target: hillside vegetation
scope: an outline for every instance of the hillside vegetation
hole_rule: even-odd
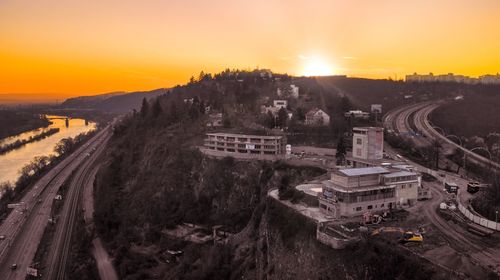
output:
[[[315,227],[312,222],[267,197],[268,190],[281,187],[284,180],[291,186],[323,174],[324,170],[312,167],[294,167],[281,162],[240,162],[231,158],[215,159],[203,156],[195,147],[201,144],[206,130],[206,106],[225,113],[225,129],[237,131],[261,130],[266,133],[271,131],[264,125],[259,126],[258,100],[264,96],[272,96],[274,89],[272,82],[250,72],[224,72],[213,77],[201,75],[199,79],[150,101],[143,100],[141,110],[128,115],[120,125],[116,126],[104,162],[95,182],[95,222],[97,230],[111,252],[121,279],[308,279],[359,279],[371,274],[382,277],[405,279],[428,279],[436,276],[435,272],[407,258],[403,252],[370,242],[366,245],[341,251],[334,251],[315,241]],[[297,81],[309,95],[309,104],[300,99],[297,106],[318,106],[316,101],[324,102],[326,108],[340,105],[330,101],[341,101],[339,97],[321,88],[313,78]],[[190,238],[197,240],[212,236],[213,225],[224,233],[220,242],[190,242],[182,232],[195,231]],[[325,127],[325,131],[332,131],[330,127]]]
[[[166,93],[167,89],[155,89],[157,90],[125,93],[123,92],[113,93],[91,96],[86,96],[71,98],[64,101],[60,106],[61,109],[91,109],[109,113],[127,113],[135,109],[139,110],[141,103],[144,98],[150,99],[162,94]]]

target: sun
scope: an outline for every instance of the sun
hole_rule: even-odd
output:
[[[334,73],[333,66],[330,64],[325,60],[319,57],[306,57],[308,58],[304,58],[305,62],[305,64],[303,68],[303,75],[306,76],[326,76],[333,75]]]

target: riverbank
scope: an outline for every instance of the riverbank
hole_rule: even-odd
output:
[[[6,154],[7,153],[13,150],[18,149],[27,144],[41,140],[54,134],[59,132],[61,130],[58,128],[52,128],[50,129],[42,132],[36,135],[32,136],[31,136],[27,139],[18,140],[12,143],[0,146],[0,155]]]
[[[69,119],[66,124],[67,116],[55,116],[47,115],[47,119],[51,121],[50,126],[46,130],[57,128],[59,131],[38,141],[32,141],[8,152],[4,154],[0,154],[0,182],[9,182],[13,185],[19,178],[19,174],[20,170],[34,159],[38,157],[50,157],[58,152],[54,150],[56,143],[66,138],[73,138],[82,133],[86,133],[96,128],[96,123],[86,123],[84,119]],[[0,146],[9,145],[18,141],[25,141],[41,133],[41,130],[34,130],[10,137],[0,142]]]
[[[9,137],[29,131],[46,127],[50,125],[50,121],[45,117],[38,114],[28,113],[30,112],[24,112],[6,110],[4,111],[0,111],[0,120],[2,124],[0,127],[0,140]]]

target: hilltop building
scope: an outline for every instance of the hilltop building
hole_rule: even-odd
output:
[[[349,111],[344,113],[344,116],[347,117],[351,117],[361,119],[369,119],[370,115],[370,113],[361,111],[362,110],[351,110]]]
[[[422,75],[415,73],[414,74],[406,76],[406,82],[449,82],[471,84],[500,84],[500,74],[492,75],[484,75],[477,78],[461,75],[455,75],[451,73],[440,75],[434,75],[432,72],[427,75]]]
[[[402,170],[392,170],[382,167],[366,167],[362,168],[357,168],[339,169],[332,172],[331,179],[323,182],[322,192],[318,194],[320,211],[335,218],[360,216],[367,212],[374,212],[407,207],[413,205],[417,201],[418,195],[418,188],[420,184],[420,175],[414,172]]]
[[[273,107],[279,110],[279,109],[284,108],[286,109],[288,104],[287,100],[274,100],[273,103]]]
[[[208,155],[224,157],[225,156],[230,156],[241,159],[251,159],[274,160],[284,158],[286,151],[286,137],[278,135],[269,136],[259,135],[233,134],[228,133],[207,133],[204,143],[204,147],[200,150],[204,153]]]
[[[330,117],[327,113],[322,110],[318,108],[315,108],[306,113],[305,118],[305,124],[308,125],[312,125],[325,126],[330,124]]]
[[[223,126],[223,114],[221,113],[211,113],[208,118],[207,127],[214,127],[214,128]]]

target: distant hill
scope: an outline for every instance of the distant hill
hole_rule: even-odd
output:
[[[162,88],[149,91],[144,91],[125,93],[127,92],[119,92],[109,93],[92,96],[85,96],[70,98],[64,101],[60,106],[63,109],[94,109],[106,112],[119,113],[125,113],[135,109],[139,109],[143,98],[150,99],[165,93],[169,90]]]

